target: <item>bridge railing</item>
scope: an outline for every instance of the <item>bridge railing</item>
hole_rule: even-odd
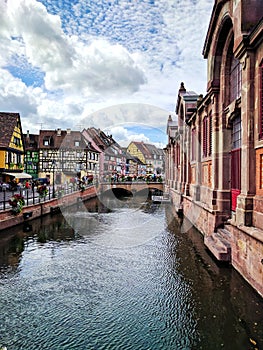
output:
[[[129,184],[134,183],[143,184],[147,183],[147,184],[151,183],[162,184],[164,183],[163,179],[159,180],[140,180],[133,180],[135,179],[130,180],[124,179],[126,180],[119,179],[113,180],[115,179],[112,179],[108,180],[104,180],[99,183],[102,184],[110,184],[114,183],[125,184]]]

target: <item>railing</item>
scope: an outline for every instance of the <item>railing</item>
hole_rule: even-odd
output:
[[[26,206],[37,204],[48,201],[54,198],[59,198],[65,195],[75,192],[83,190],[93,185],[94,184],[84,185],[81,190],[78,185],[74,184],[73,186],[68,186],[67,188],[57,187],[55,190],[52,186],[48,186],[48,192],[46,196],[42,196],[38,193],[36,188],[29,189],[23,188],[14,191],[12,190],[3,189],[0,193],[0,210],[7,210],[13,208],[9,203],[9,199],[16,194],[19,194],[24,197],[25,205]],[[53,191],[54,190],[54,194]]]

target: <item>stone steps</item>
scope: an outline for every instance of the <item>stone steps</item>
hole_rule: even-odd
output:
[[[212,235],[206,236],[205,235],[204,242],[205,245],[215,257],[218,261],[232,262],[231,261],[231,236],[230,232],[226,229],[222,228],[217,231],[218,232],[213,232]]]

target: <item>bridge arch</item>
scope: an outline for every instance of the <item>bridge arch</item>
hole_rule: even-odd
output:
[[[129,196],[137,195],[141,194],[146,195],[144,194],[149,194],[149,196],[153,194],[156,195],[162,195],[163,193],[164,188],[163,183],[151,182],[150,183],[144,182],[115,182],[111,183],[101,183],[99,189],[99,190],[101,194],[112,193],[117,195],[121,194]]]

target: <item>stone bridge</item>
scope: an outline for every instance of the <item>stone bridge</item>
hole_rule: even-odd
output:
[[[139,182],[135,181],[127,181],[125,182],[114,182],[110,183],[108,182],[100,183],[99,188],[100,192],[103,193],[107,191],[110,191],[121,190],[133,193],[139,193],[137,192],[148,190],[148,192],[161,191],[163,192],[164,186],[164,184],[159,182],[149,182],[143,181]]]

